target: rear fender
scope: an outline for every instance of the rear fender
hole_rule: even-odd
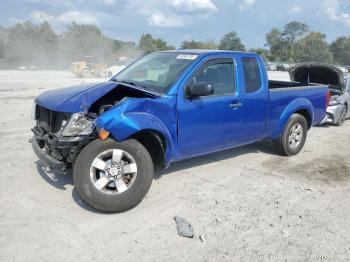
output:
[[[310,101],[304,98],[298,98],[289,103],[280,116],[278,124],[274,131],[272,133],[272,138],[274,139],[279,137],[282,133],[291,115],[301,110],[306,110],[308,113],[311,119],[310,119],[312,124],[313,122],[314,116],[313,111],[314,113],[313,107]]]

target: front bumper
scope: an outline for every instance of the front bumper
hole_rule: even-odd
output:
[[[45,149],[46,148],[41,148],[38,142],[38,138],[37,137],[33,137],[33,138],[31,141],[33,150],[36,155],[41,161],[45,166],[52,168],[56,170],[64,170],[66,169],[66,165],[64,162],[54,158],[53,156],[49,155]]]
[[[32,144],[33,150],[34,152],[44,165],[53,169],[58,170],[64,171],[68,165],[74,163],[75,160],[81,149],[96,137],[95,135],[86,136],[66,137],[57,137],[53,134],[44,134],[40,132],[40,128],[35,127],[32,129],[34,136],[30,141]]]

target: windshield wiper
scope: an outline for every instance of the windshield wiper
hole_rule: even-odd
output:
[[[144,89],[148,89],[147,88],[139,84],[134,83],[136,82],[122,80],[114,79],[112,79],[112,81],[117,82],[124,84],[127,84],[133,86],[140,87]]]

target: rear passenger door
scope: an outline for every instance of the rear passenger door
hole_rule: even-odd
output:
[[[251,142],[258,140],[264,136],[265,129],[268,112],[268,103],[269,99],[268,84],[266,72],[262,63],[263,63],[257,56],[243,55],[240,60],[241,69],[241,73],[240,77],[241,81],[241,94],[243,113],[243,124],[246,130],[244,138],[246,141],[241,142]]]

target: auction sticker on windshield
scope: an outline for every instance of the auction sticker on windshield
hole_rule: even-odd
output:
[[[197,55],[185,54],[181,54],[177,56],[176,59],[189,60],[194,60],[199,56]]]

